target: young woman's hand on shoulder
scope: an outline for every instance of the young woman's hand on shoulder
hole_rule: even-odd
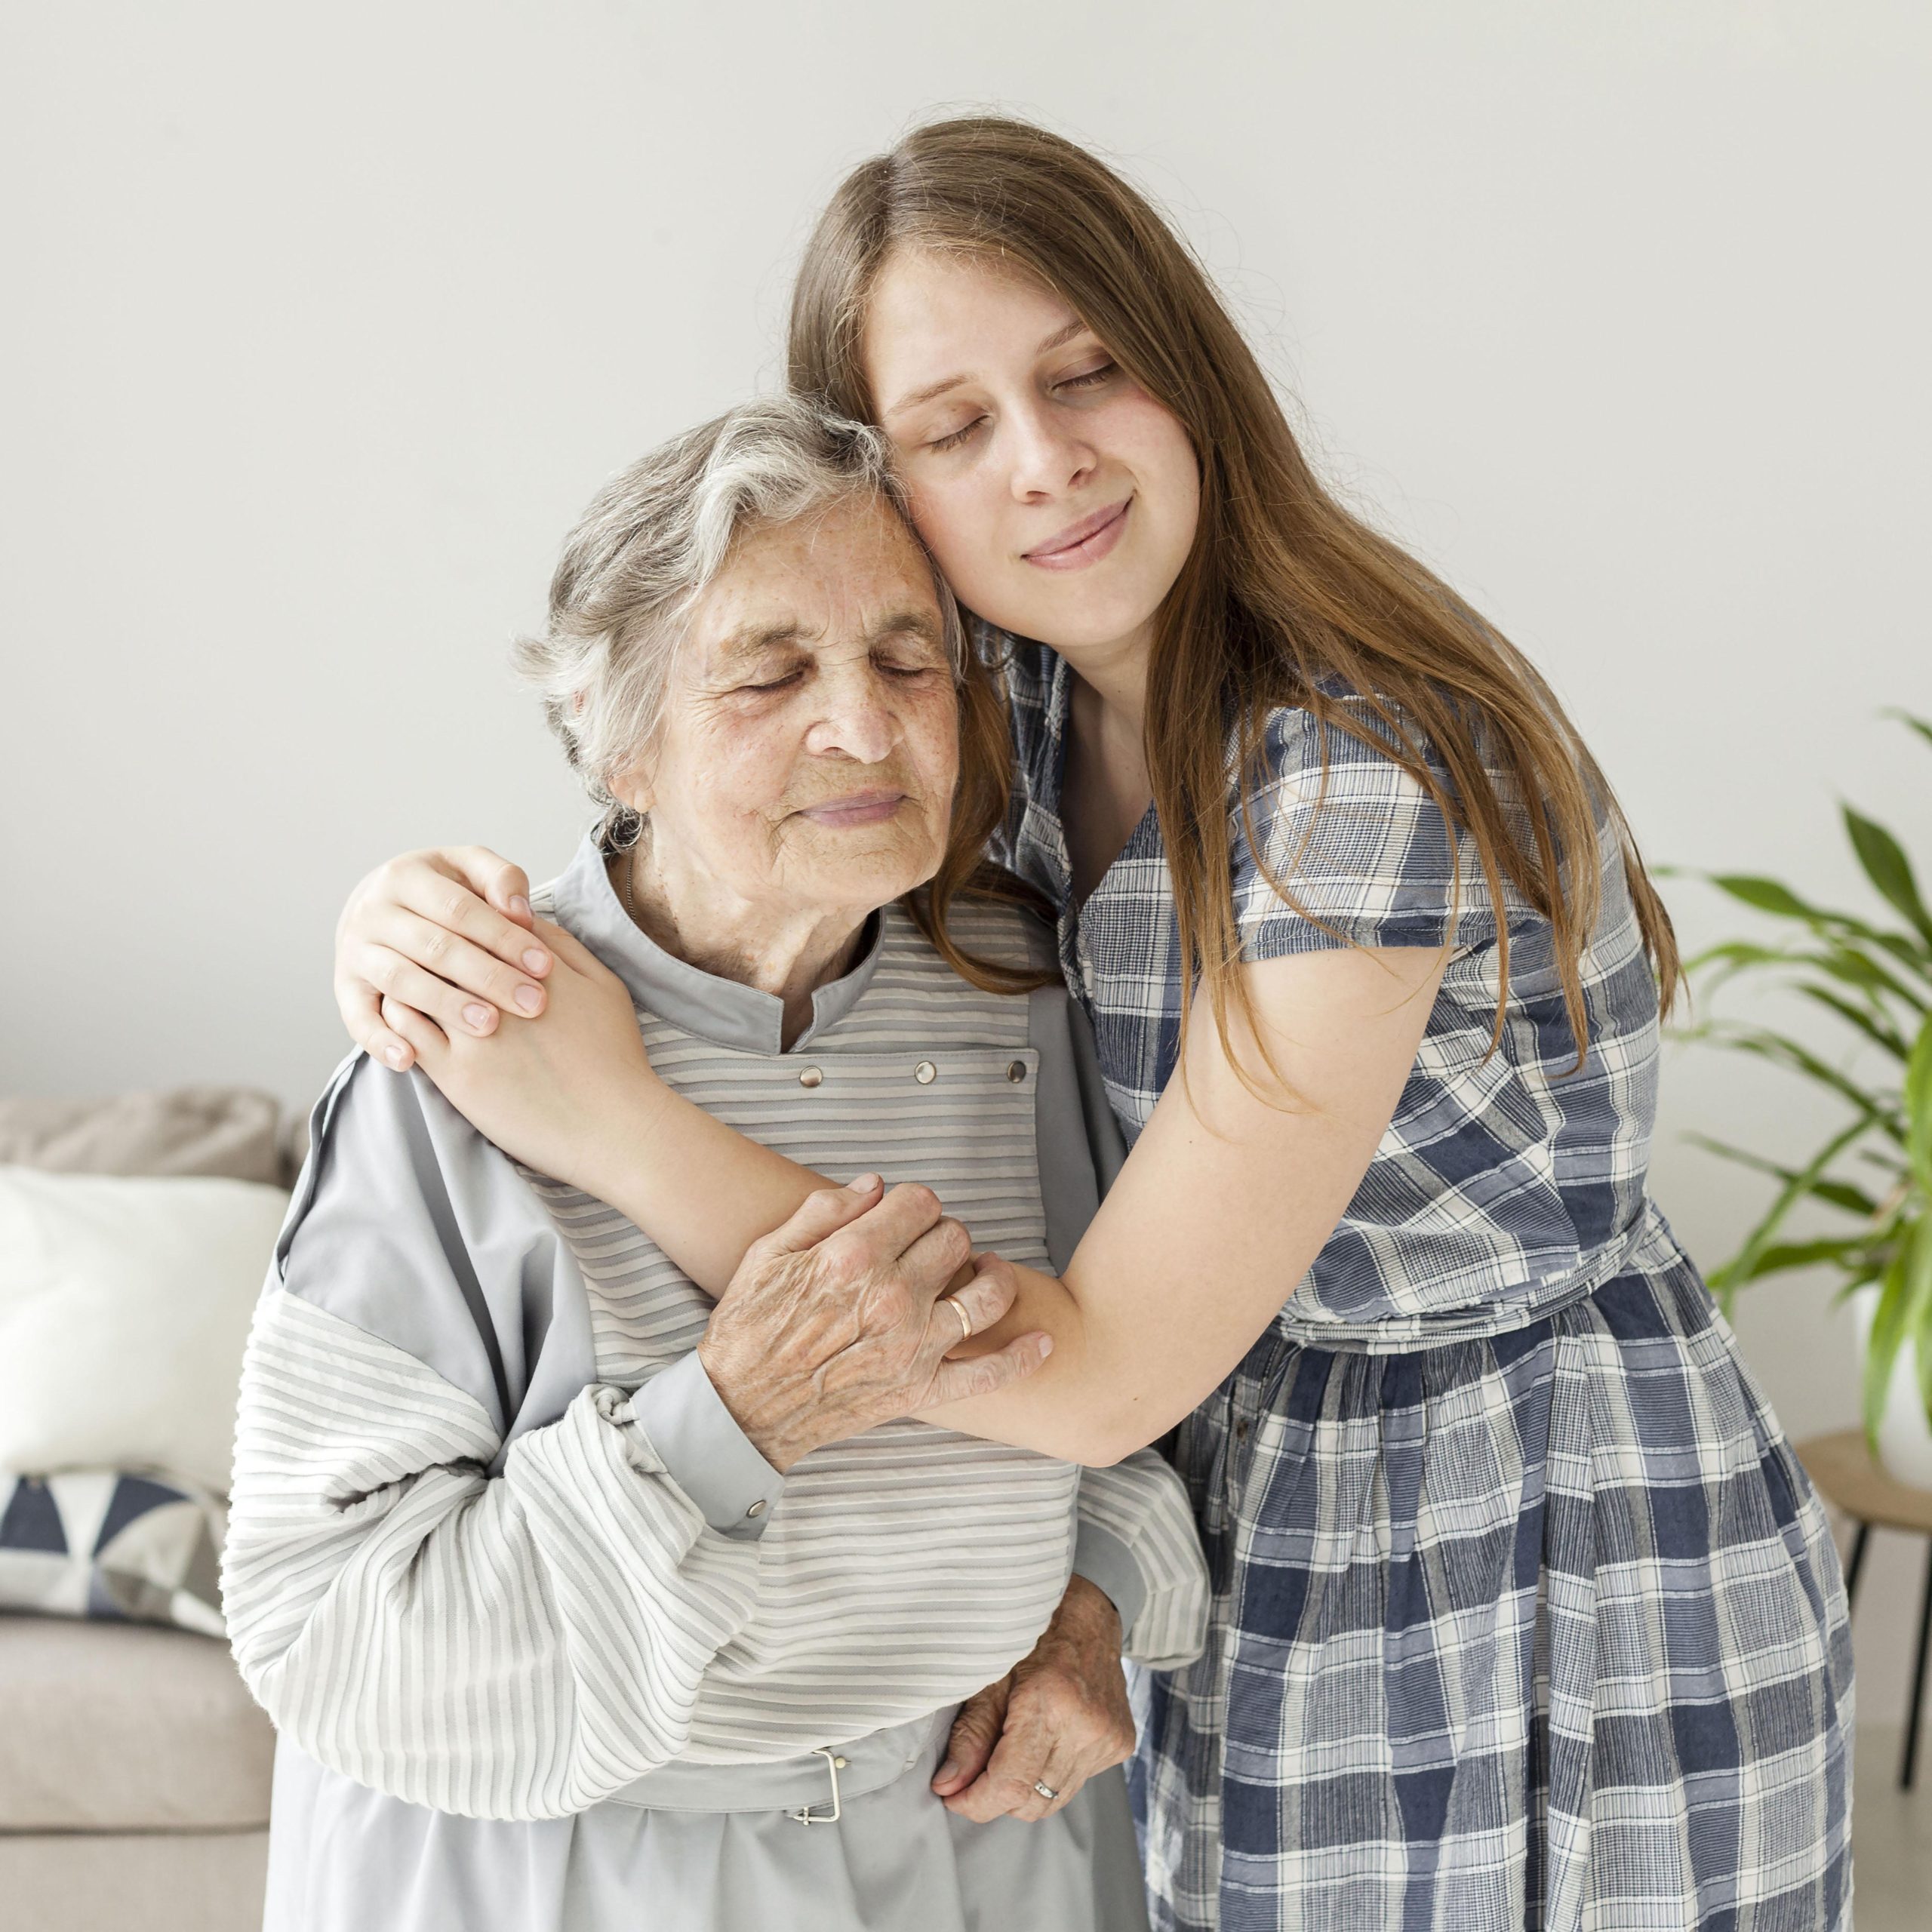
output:
[[[553,955],[534,935],[526,872],[486,848],[469,846],[419,850],[388,860],[359,881],[345,906],[337,928],[333,983],[340,1013],[350,1036],[378,1061],[399,1072],[415,1063],[416,1050],[410,1039],[383,1018],[386,999],[431,1023],[447,1038],[486,1036],[495,1031],[501,1014],[534,1017],[544,1011]]]
[[[449,1034],[413,1008],[385,998],[380,1012],[383,1025],[409,1044],[421,1069],[473,1127],[512,1157],[543,1174],[596,1193],[601,1182],[600,1167],[614,1136],[642,1143],[654,1134],[663,1091],[651,1072],[629,990],[621,978],[565,929],[539,918],[533,922],[534,937],[552,955],[546,1014],[542,1026],[504,1026],[481,1038],[460,1027]]]

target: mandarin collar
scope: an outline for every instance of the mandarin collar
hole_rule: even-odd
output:
[[[783,1054],[783,1001],[779,996],[703,971],[666,952],[640,928],[623,907],[606,872],[604,856],[594,829],[585,835],[568,868],[546,888],[555,918],[623,980],[636,1004],[691,1035],[742,1051],[775,1057]],[[848,973],[814,991],[812,1021],[789,1050],[799,1052],[850,1011],[867,988],[877,968],[883,946],[884,919],[877,910],[869,916],[857,962]]]

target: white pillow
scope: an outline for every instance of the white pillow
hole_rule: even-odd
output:
[[[0,1165],[0,1469],[23,1475],[82,1468],[175,1471],[221,1496],[229,1491],[242,1356],[288,1198],[279,1188],[212,1177],[106,1177]]]

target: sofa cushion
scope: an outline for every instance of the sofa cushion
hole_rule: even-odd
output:
[[[0,1161],[54,1171],[125,1176],[206,1176],[286,1186],[291,1177],[278,1134],[279,1109],[272,1096],[249,1089],[221,1086],[127,1092],[91,1100],[0,1096]]]
[[[0,1472],[0,1610],[171,1623],[220,1639],[225,1636],[218,1571],[226,1527],[226,1511],[215,1499],[178,1479],[103,1470],[67,1472],[42,1478]]]
[[[215,1495],[226,1495],[231,1478],[237,1399],[245,1341],[289,1197],[278,1188],[215,1177],[127,1177],[51,1172],[0,1164],[0,1469],[38,1475],[66,1469],[153,1470],[179,1475]]]
[[[242,1684],[225,1644],[162,1627],[0,1615],[0,1830],[248,1829],[268,1820],[274,1746],[273,1727]]]

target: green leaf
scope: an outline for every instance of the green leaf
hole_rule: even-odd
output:
[[[1842,1305],[1861,1287],[1881,1279],[1882,1270],[1874,1266],[1850,1275],[1833,1292],[1831,1305],[1835,1308]]]
[[[1737,1254],[1709,1277],[1709,1285],[1722,1297],[1728,1297],[1736,1287],[1753,1278],[1760,1258],[1771,1244],[1771,1238],[1795,1204],[1810,1192],[1812,1186],[1844,1147],[1866,1130],[1867,1121],[1857,1120],[1833,1137],[1783,1188]]]
[[[1713,1027],[1710,1036],[1717,1044],[1770,1060],[1773,1063],[1801,1073],[1844,1099],[1868,1121],[1903,1143],[1903,1133],[1899,1115],[1887,1097],[1871,1095],[1846,1075],[1827,1063],[1800,1044],[1767,1028]]]
[[[1684,1134],[1684,1139],[1717,1155],[1788,1183],[1800,1177],[1797,1171],[1747,1150],[1696,1131]],[[1807,1190],[1810,1195],[1847,1212],[1867,1217],[1875,1217],[1879,1210],[1876,1200],[1848,1183],[1821,1177],[1810,1181]]]
[[[1731,897],[1758,910],[1782,917],[1797,918],[1810,924],[1830,917],[1809,905],[1782,884],[1767,877],[1746,875],[1708,875],[1709,882]]]
[[[1915,1226],[1914,1258],[1909,1271],[1912,1285],[1906,1329],[1915,1349],[1918,1390],[1928,1424],[1932,1426],[1932,1223],[1922,1220]]]
[[[1887,707],[1880,715],[1902,721],[1927,741],[1932,743],[1932,723],[1899,707]]]
[[[1927,1010],[1927,1001],[1850,940],[1831,941],[1826,952],[1797,956],[1844,983],[1862,988],[1875,995],[1887,995],[1900,998],[1921,1013]]]
[[[1887,1023],[1824,988],[1802,983],[1795,989],[1804,997],[1824,1006],[1894,1057],[1904,1060],[1910,1051],[1908,1042]]]
[[[1878,945],[1921,978],[1932,983],[1932,947],[1920,945],[1905,934],[1871,932],[1863,935]]]
[[[1783,949],[1747,941],[1731,941],[1711,946],[1684,962],[1684,971],[1694,974],[1706,971],[1716,964],[1727,964],[1734,967],[1758,965],[1784,966],[1802,957]]]
[[[1902,847],[1888,830],[1847,804],[1841,808],[1845,825],[1865,872],[1883,897],[1929,940],[1932,940],[1932,919],[1919,895],[1911,865]]]
[[[1868,1444],[1876,1455],[1879,1427],[1898,1351],[1904,1337],[1911,1286],[1907,1269],[1913,1248],[1922,1242],[1902,1243],[1885,1271],[1868,1342],[1862,1394],[1862,1409]]]
[[[1870,1256],[1873,1239],[1868,1232],[1854,1236],[1771,1244],[1759,1252],[1747,1275],[1739,1278],[1739,1286],[1746,1280],[1758,1281],[1772,1275],[1827,1263],[1857,1266]]]
[[[1932,1195],[1932,1017],[1929,1017],[1921,1028],[1906,1068],[1903,1097],[1906,1119],[1906,1149],[1908,1161],[1922,1191]]]

